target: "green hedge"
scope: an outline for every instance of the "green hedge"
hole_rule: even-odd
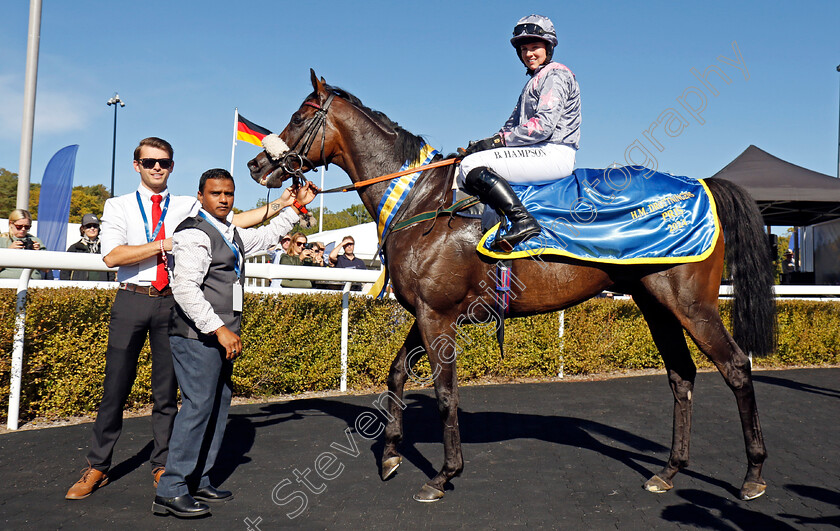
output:
[[[558,313],[508,320],[506,325],[505,358],[501,360],[492,329],[476,325],[463,328],[465,337],[457,342],[465,350],[457,359],[460,381],[491,377],[553,377],[560,373],[579,375],[663,366],[638,309],[631,301],[595,299],[566,311],[563,346],[558,337]],[[54,289],[30,290],[27,319],[20,418],[67,416],[95,412],[101,394],[110,307],[115,290]],[[235,362],[234,385],[237,396],[258,397],[338,388],[340,377],[340,294],[277,296],[246,294],[243,328],[244,355]],[[348,367],[348,385],[350,389],[384,388],[390,363],[414,319],[394,302],[354,297],[351,301]],[[781,301],[778,306],[779,342],[776,354],[755,361],[759,367],[840,363],[840,302]],[[7,414],[14,321],[15,292],[0,290],[0,417]],[[150,353],[147,345],[139,357],[138,376],[129,398],[129,407],[141,407],[150,403]],[[424,357],[414,370],[420,378],[429,375],[429,366]],[[711,366],[690,342],[697,366]],[[724,320],[728,319],[729,303],[721,303]]]

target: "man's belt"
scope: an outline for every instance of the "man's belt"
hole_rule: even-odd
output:
[[[161,291],[151,285],[147,286],[143,286],[127,283],[120,283],[119,289],[142,294],[147,295],[150,297],[158,297],[171,296],[172,294],[171,286],[168,285]]]

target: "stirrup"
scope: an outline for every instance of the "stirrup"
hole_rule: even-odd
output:
[[[532,217],[530,218],[536,226],[529,228],[526,227],[522,233],[511,239],[509,238],[509,234],[502,234],[502,226],[500,225],[493,243],[490,248],[503,251],[501,252],[509,253],[513,251],[515,246],[540,234],[541,230],[541,227],[537,221]]]

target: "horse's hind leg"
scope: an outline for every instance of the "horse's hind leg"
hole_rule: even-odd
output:
[[[760,425],[752,378],[750,361],[748,357],[735,342],[721,321],[717,308],[712,311],[707,311],[705,315],[687,324],[686,329],[701,350],[716,366],[735,396],[740,416],[748,461],[748,469],[740,493],[741,500],[749,500],[761,496],[766,491],[766,484],[761,475],[762,467],[767,455]]]
[[[670,277],[653,277],[646,285],[649,293],[664,293],[653,301],[645,296],[638,298],[646,307],[659,307],[672,313],[689,334],[698,347],[716,366],[735,396],[743,430],[748,461],[748,470],[740,492],[741,499],[748,500],[761,496],[767,488],[761,474],[766,452],[759,422],[749,359],[735,342],[721,321],[715,291],[704,294],[696,292],[680,293],[671,286],[660,283],[655,286],[651,282],[662,280],[671,283]],[[679,280],[678,284],[687,285],[692,280],[684,278]],[[719,271],[715,271],[713,276],[717,278]]]
[[[643,485],[646,490],[659,493],[669,491],[673,486],[672,479],[680,470],[688,466],[689,458],[692,405],[691,400],[696,374],[696,369],[686,343],[682,326],[671,312],[645,296],[637,296],[633,298],[641,310],[649,326],[654,341],[664,361],[674,399],[673,427],[671,452],[666,466]]]
[[[419,349],[421,342],[418,326],[415,320],[403,344],[392,363],[387,380],[388,390],[388,404],[387,409],[389,413],[385,430],[385,443],[381,465],[381,477],[383,481],[391,477],[402,462],[402,458],[397,449],[403,438],[403,409],[405,405],[402,401],[408,369],[415,364],[419,358]]]

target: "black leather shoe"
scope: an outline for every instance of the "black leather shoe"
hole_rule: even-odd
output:
[[[152,508],[152,512],[157,515],[165,515],[172,514],[179,517],[186,518],[190,518],[202,516],[210,513],[210,508],[205,504],[197,502],[191,495],[187,494],[176,497],[166,497],[156,496]]]
[[[193,495],[196,500],[207,502],[224,502],[233,499],[233,494],[231,491],[218,489],[210,485],[209,486],[197,489]]]

